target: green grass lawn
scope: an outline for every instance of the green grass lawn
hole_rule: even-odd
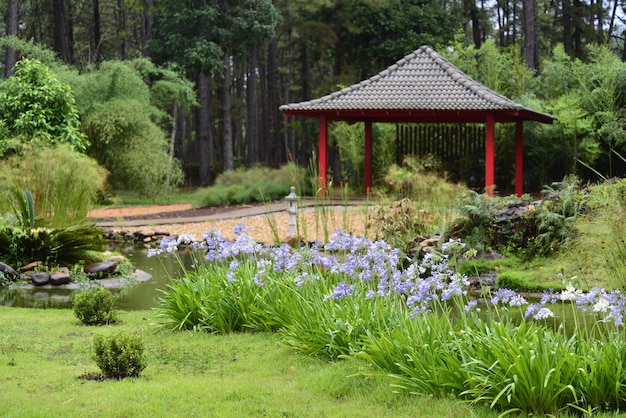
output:
[[[352,360],[331,363],[303,356],[280,344],[279,336],[268,334],[234,334],[222,336],[188,332],[165,332],[157,330],[155,315],[152,311],[121,312],[121,324],[102,327],[82,326],[71,310],[43,310],[0,307],[0,415],[6,417],[156,417],[160,416],[205,417],[489,417],[498,415],[483,408],[472,408],[458,401],[394,393],[386,377],[353,376],[367,366]],[[120,330],[140,332],[145,342],[147,367],[139,379],[97,381],[84,378],[100,371],[92,359],[92,339],[97,334],[111,334]]]

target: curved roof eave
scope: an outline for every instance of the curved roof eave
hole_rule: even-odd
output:
[[[488,114],[492,114],[496,122],[511,122],[523,120],[552,123],[554,116],[527,108],[491,90],[477,82],[455,67],[428,46],[423,46],[380,73],[364,81],[317,99],[284,105],[279,108],[286,115],[297,115],[311,117],[325,116],[330,120],[389,122],[454,123],[484,122]]]

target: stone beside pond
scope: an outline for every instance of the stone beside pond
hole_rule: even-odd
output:
[[[112,229],[105,229],[103,232],[103,237],[111,241],[118,241],[133,242],[137,244],[143,244],[149,246],[157,245],[164,238],[170,236],[170,233],[161,231],[149,232],[139,231],[131,232],[127,230],[120,231],[116,231]]]
[[[6,263],[0,262],[0,271],[9,282],[13,282],[12,287],[18,289],[34,289],[38,288],[47,289],[53,288],[75,290],[85,286],[84,276],[90,281],[96,282],[100,285],[109,288],[118,288],[139,281],[145,281],[151,278],[150,274],[136,269],[128,263],[124,257],[118,256],[112,256],[106,261],[93,263],[85,266],[81,275],[81,280],[74,281],[68,267],[59,267],[50,272],[36,270],[42,265],[42,261],[35,261],[23,266],[19,269],[15,269]],[[119,268],[122,264],[126,267]]]

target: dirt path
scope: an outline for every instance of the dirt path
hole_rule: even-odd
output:
[[[191,217],[185,217],[185,213],[191,213],[195,211],[190,204],[176,205],[150,206],[98,209],[90,212],[91,218],[100,218],[119,219],[119,223],[112,229],[118,231],[141,231],[147,234],[158,232],[165,232],[172,235],[191,234],[197,239],[201,239],[204,233],[212,229],[218,230],[224,236],[230,239],[235,239],[234,228],[238,223],[246,224],[248,234],[257,242],[273,243],[276,237],[281,241],[286,239],[289,235],[289,218],[287,212],[268,213],[256,216],[244,217],[214,221],[190,221]],[[360,236],[367,235],[372,237],[372,232],[368,230],[367,214],[365,207],[350,207],[346,208],[331,208],[323,210],[308,208],[301,209],[298,215],[297,233],[306,241],[326,240],[338,229],[344,229],[352,234]],[[138,216],[148,219],[150,225],[133,227],[124,225],[124,218],[131,219]],[[184,223],[164,224],[161,219],[186,218]],[[224,214],[228,214],[228,208],[213,208]]]
[[[193,206],[189,203],[183,204],[160,205],[112,208],[94,209],[89,212],[89,216],[93,218],[113,218],[156,214],[191,210]]]

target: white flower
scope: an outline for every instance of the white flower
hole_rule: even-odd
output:
[[[579,299],[583,294],[582,290],[578,289],[575,289],[571,284],[566,287],[566,288],[567,289],[560,293],[560,299],[564,301],[575,301]]]
[[[193,235],[184,233],[179,235],[177,240],[177,244],[184,244],[188,245],[194,242],[195,242],[195,238]]]
[[[554,313],[549,309],[544,307],[539,310],[533,317],[534,319],[539,320],[545,319],[550,317],[554,317]]]
[[[592,308],[594,312],[599,312],[604,313],[608,311],[610,307],[611,306],[609,301],[605,298],[604,297],[600,297],[598,301],[594,304],[593,308]]]

